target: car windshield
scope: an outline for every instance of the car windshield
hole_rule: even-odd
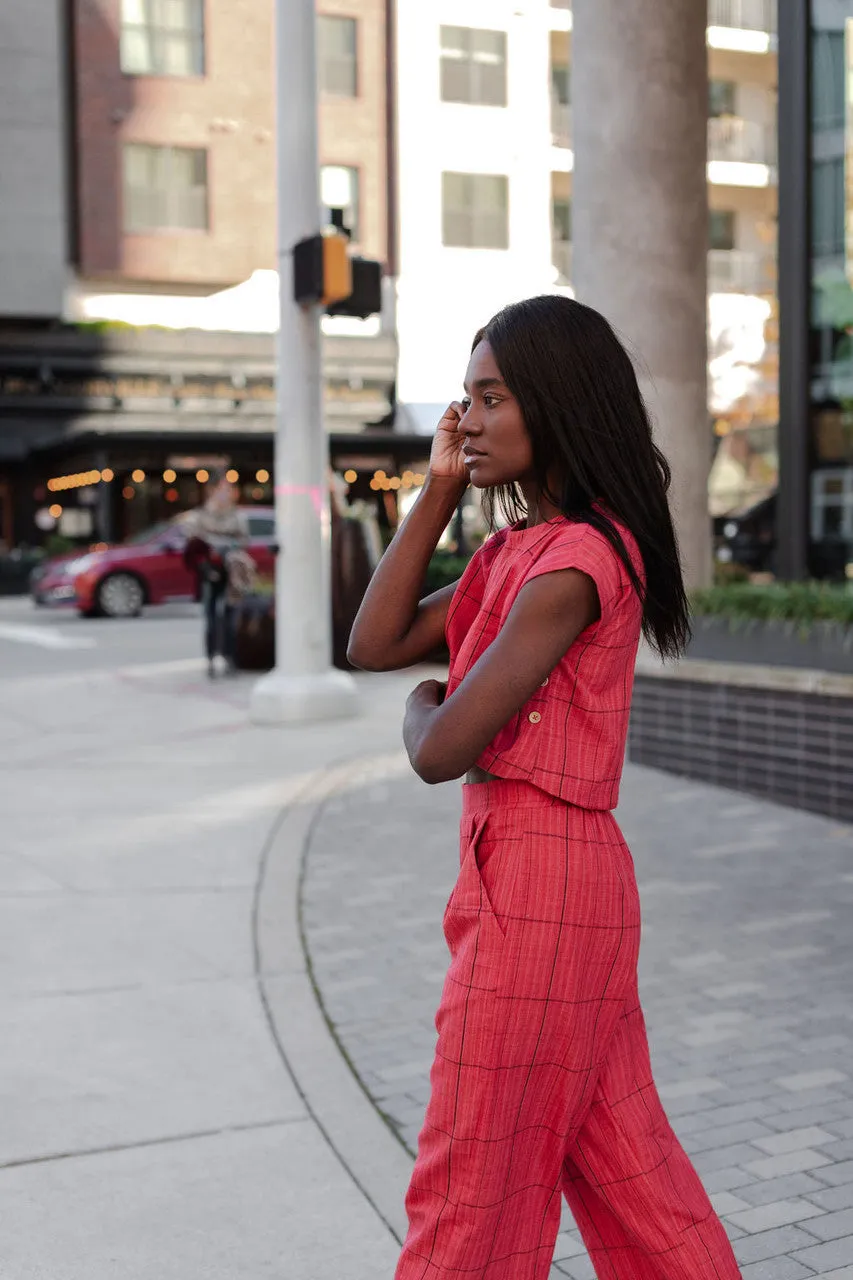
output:
[[[172,526],[172,522],[168,521],[163,521],[124,540],[125,545],[136,545],[148,542],[167,532]]]

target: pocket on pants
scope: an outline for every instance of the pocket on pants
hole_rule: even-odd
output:
[[[473,988],[493,990],[497,987],[505,941],[505,928],[495,911],[492,899],[481,872],[480,852],[487,819],[479,816],[462,822],[460,850],[461,862],[459,874],[444,914],[443,929],[452,960],[449,976],[452,980]]]

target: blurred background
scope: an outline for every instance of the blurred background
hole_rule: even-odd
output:
[[[3,90],[0,117],[0,548],[22,558],[127,539],[197,504],[215,467],[232,469],[242,504],[270,506],[273,480],[273,333],[277,319],[273,4],[232,0],[40,0],[8,9],[2,30]],[[388,530],[410,502],[423,473],[435,417],[457,389],[472,332],[505,300],[546,290],[573,292],[573,17],[571,3],[521,0],[499,21],[486,21],[482,4],[431,6],[370,0],[323,0],[318,19],[322,201],[343,213],[355,250],[383,264],[383,311],[370,318],[324,318],[325,423],[331,466]],[[845,176],[850,45],[845,4],[813,4],[809,49],[798,55],[811,95],[788,76],[790,102],[779,104],[779,25],[775,0],[710,0],[708,11],[707,230],[709,504],[720,558],[774,574],[780,419],[779,289],[786,276],[797,282],[797,338],[787,352],[808,382],[808,403],[788,404],[784,428],[805,438],[808,468],[808,515],[797,530],[812,577],[843,576],[853,556],[853,428],[850,421],[851,319]],[[811,204],[811,233],[778,259],[779,155],[792,141],[778,130],[782,121],[809,134],[808,165],[790,166],[784,199]]]

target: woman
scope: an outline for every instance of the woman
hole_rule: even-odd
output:
[[[202,506],[188,515],[184,524],[188,539],[184,554],[186,565],[198,573],[205,621],[205,648],[208,665],[208,675],[212,680],[216,675],[216,656],[222,655],[227,675],[236,673],[234,610],[236,587],[232,587],[231,580],[243,570],[243,559],[236,554],[247,540],[247,528],[236,506],[237,490],[227,479],[224,473],[217,473],[212,478],[209,494]]]
[[[407,1202],[410,1224],[396,1280],[543,1280],[548,1274],[565,1194],[601,1280],[731,1280],[739,1274],[727,1237],[663,1112],[652,1077],[637,984],[640,913],[631,857],[613,817],[623,760],[634,663],[641,631],[664,657],[679,654],[689,633],[687,605],[667,497],[670,470],[655,444],[631,362],[606,320],[585,305],[557,297],[540,297],[504,309],[477,335],[466,379],[466,399],[450,406],[437,428],[426,485],[372,580],[353,631],[350,654],[354,664],[371,670],[407,667],[433,652],[446,634],[451,656],[449,683],[420,683],[408,701],[403,735],[415,770],[430,784],[464,776],[461,869],[443,920],[451,961],[436,1020],[438,1039],[429,1103]],[[419,602],[419,590],[430,558],[469,481],[516,521],[487,540],[458,583]]]

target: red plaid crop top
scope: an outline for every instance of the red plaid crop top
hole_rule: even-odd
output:
[[[479,767],[502,778],[523,780],[578,807],[611,811],[617,804],[625,750],[636,655],[641,631],[642,605],[620,558],[605,537],[590,526],[561,517],[529,528],[516,526],[496,532],[474,555],[457,587],[448,612],[446,634],[451,660],[447,695],[451,695],[499,632],[522,586],[536,576],[569,568],[581,570],[595,581],[600,602],[601,618],[584,630],[531,699],[500,732],[476,762]],[[642,581],[643,565],[637,545],[626,527],[616,524]]]

